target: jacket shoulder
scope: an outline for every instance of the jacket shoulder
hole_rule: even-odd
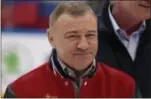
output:
[[[99,64],[100,64],[104,72],[108,75],[113,77],[113,78],[122,82],[122,81],[125,82],[126,81],[127,82],[134,83],[134,79],[126,73],[117,69],[113,68],[114,67],[109,66],[106,64],[100,62]]]
[[[32,88],[37,86],[37,84],[43,84],[43,80],[45,80],[46,72],[51,69],[47,69],[49,68],[48,63],[45,63],[43,64],[27,73],[23,75],[9,85],[12,89],[12,90],[16,91],[14,90],[24,90]]]
[[[36,68],[21,76],[16,80],[13,82],[27,82],[34,78],[36,78],[40,76],[42,73],[43,75],[43,71],[44,73],[48,66],[48,63],[45,63],[41,65]]]
[[[118,90],[122,90],[124,91],[120,94],[123,94],[123,96],[127,93],[131,94],[132,97],[135,93],[135,82],[133,78],[124,72],[123,72],[112,67],[100,62],[99,64],[101,68],[104,73],[105,77],[107,80],[107,82],[112,82],[112,86],[113,86]]]

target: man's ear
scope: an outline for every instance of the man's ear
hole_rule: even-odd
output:
[[[54,37],[54,36],[51,30],[48,28],[47,31],[47,35],[49,42],[52,46],[54,48],[55,48]]]

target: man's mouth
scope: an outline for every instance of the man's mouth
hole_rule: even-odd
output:
[[[139,6],[146,8],[150,8],[150,1],[148,0],[144,0],[140,2]]]
[[[76,55],[88,55],[90,53],[76,53]]]
[[[89,55],[91,53],[89,52],[86,52],[82,53],[75,53],[75,55]]]

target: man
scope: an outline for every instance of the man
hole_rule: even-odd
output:
[[[148,0],[127,0],[129,1],[123,0],[113,0],[111,1],[106,3],[103,8],[103,12],[100,13],[98,17],[98,26],[99,48],[97,56],[97,60],[101,61],[113,67],[125,72],[134,78],[143,97],[150,97],[151,99],[151,74],[150,55],[150,1]]]
[[[95,58],[97,51],[98,46],[97,31],[97,20],[95,15],[91,8],[87,5],[83,3],[77,2],[63,2],[58,5],[56,9],[54,10],[50,16],[50,20],[48,32],[48,38],[50,43],[54,49],[53,50],[49,62],[44,64],[30,72],[24,75],[9,85],[7,89],[4,97],[32,98],[40,98],[45,97],[54,98],[72,98],[74,97],[87,98],[114,97],[133,97],[135,90],[135,85],[134,81],[131,77],[124,73],[114,69],[102,63],[96,62]]]

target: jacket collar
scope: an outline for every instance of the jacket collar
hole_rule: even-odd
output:
[[[111,21],[109,20],[108,7],[110,3],[108,2],[110,1],[106,1],[103,6],[102,8],[102,12],[101,10],[100,13],[97,15],[98,19],[98,26],[99,30],[106,31],[111,31],[109,32],[113,31],[112,24],[111,26]]]
[[[49,59],[49,63],[50,67],[54,74],[60,73],[58,74],[63,78],[68,78],[72,80],[76,79],[75,78],[68,75],[69,74],[65,72],[61,66],[61,65],[57,58],[57,53],[55,49],[54,50],[53,48],[52,53]],[[92,67],[88,74],[83,77],[85,78],[86,77],[90,78],[88,77],[92,77],[96,70],[97,66],[98,65],[94,66],[93,65],[93,69]]]

